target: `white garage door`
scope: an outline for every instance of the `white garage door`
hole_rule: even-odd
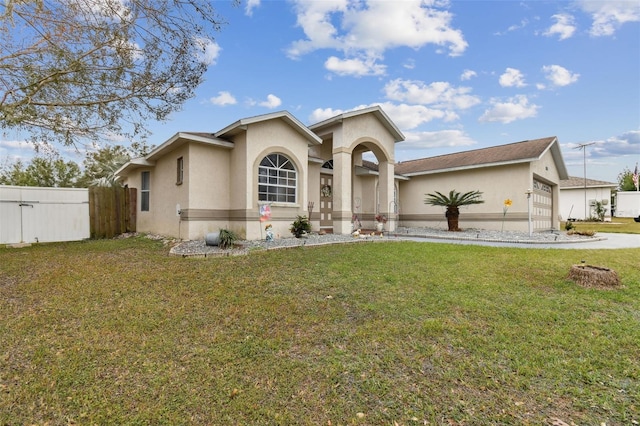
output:
[[[551,186],[540,181],[534,180],[533,185],[534,189],[533,194],[532,218],[534,231],[540,231],[552,229],[553,196],[553,195]]]

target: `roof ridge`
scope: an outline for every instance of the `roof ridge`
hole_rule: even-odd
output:
[[[555,136],[546,137],[506,143],[499,145],[495,145],[487,147],[472,149],[463,151],[459,151],[446,154],[442,154],[434,156],[426,157],[415,159],[407,160],[399,162],[398,164],[402,164],[410,162],[423,160],[430,159],[434,159],[449,156],[458,155],[492,149],[498,149],[507,147],[513,145],[534,142],[539,142],[545,140],[552,140],[558,138]]]

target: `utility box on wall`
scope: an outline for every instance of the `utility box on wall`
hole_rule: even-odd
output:
[[[80,188],[48,188],[34,187],[0,186],[0,244],[70,241],[88,239],[90,235],[89,216],[89,196],[88,189]]]

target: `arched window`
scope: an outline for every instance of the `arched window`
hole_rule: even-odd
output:
[[[261,161],[258,171],[258,196],[259,201],[294,203],[296,202],[297,172],[292,161],[282,154],[270,154]]]

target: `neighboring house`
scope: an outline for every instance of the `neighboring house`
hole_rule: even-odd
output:
[[[568,176],[556,136],[451,154],[402,162],[396,165],[396,172],[410,179],[399,182],[400,224],[404,226],[424,226],[446,228],[445,208],[424,205],[425,194],[439,192],[446,194],[453,189],[462,193],[475,190],[481,191],[484,203],[460,208],[460,228],[529,231],[546,231],[559,228],[559,182]],[[504,203],[507,198],[513,203],[504,214]]]
[[[122,183],[138,190],[138,231],[159,233],[186,239],[196,239],[225,227],[235,231],[245,239],[263,239],[265,222],[261,222],[261,213],[270,212],[269,222],[275,235],[290,236],[289,227],[298,215],[311,215],[313,228],[344,234],[351,232],[352,214],[357,213],[363,225],[373,229],[375,214],[388,216],[387,230],[395,229],[395,214],[387,208],[393,206],[395,143],[405,138],[380,107],[373,107],[340,115],[308,127],[285,111],[240,120],[215,133],[178,133],[144,157],[132,160],[116,172]],[[362,153],[371,151],[375,155],[378,163],[376,172],[363,167]]]
[[[601,202],[605,210],[605,220],[610,220],[611,216],[611,194],[618,184],[608,182],[571,176],[560,181],[560,213],[562,220],[574,219],[581,220],[596,216],[594,209],[597,201]]]
[[[487,203],[462,209],[461,227],[501,229],[504,198],[511,198],[513,203],[505,218],[504,230],[527,230],[529,222],[537,230],[559,229],[558,181],[567,177],[556,137],[395,164],[395,143],[405,140],[403,135],[379,106],[342,114],[307,127],[286,111],[242,119],[215,133],[178,133],[144,157],[132,160],[115,173],[122,183],[138,190],[137,231],[165,234],[185,239],[201,239],[208,233],[224,228],[232,229],[245,239],[264,239],[265,215],[276,236],[292,236],[288,228],[298,215],[310,216],[313,229],[342,234],[351,233],[355,217],[358,228],[375,229],[375,215],[384,215],[388,220],[384,230],[395,231],[400,219],[403,225],[446,226],[443,210],[423,204],[425,194],[431,192],[482,190]],[[377,162],[363,160],[363,153],[373,153]],[[527,204],[527,190],[531,190],[531,205]]]

